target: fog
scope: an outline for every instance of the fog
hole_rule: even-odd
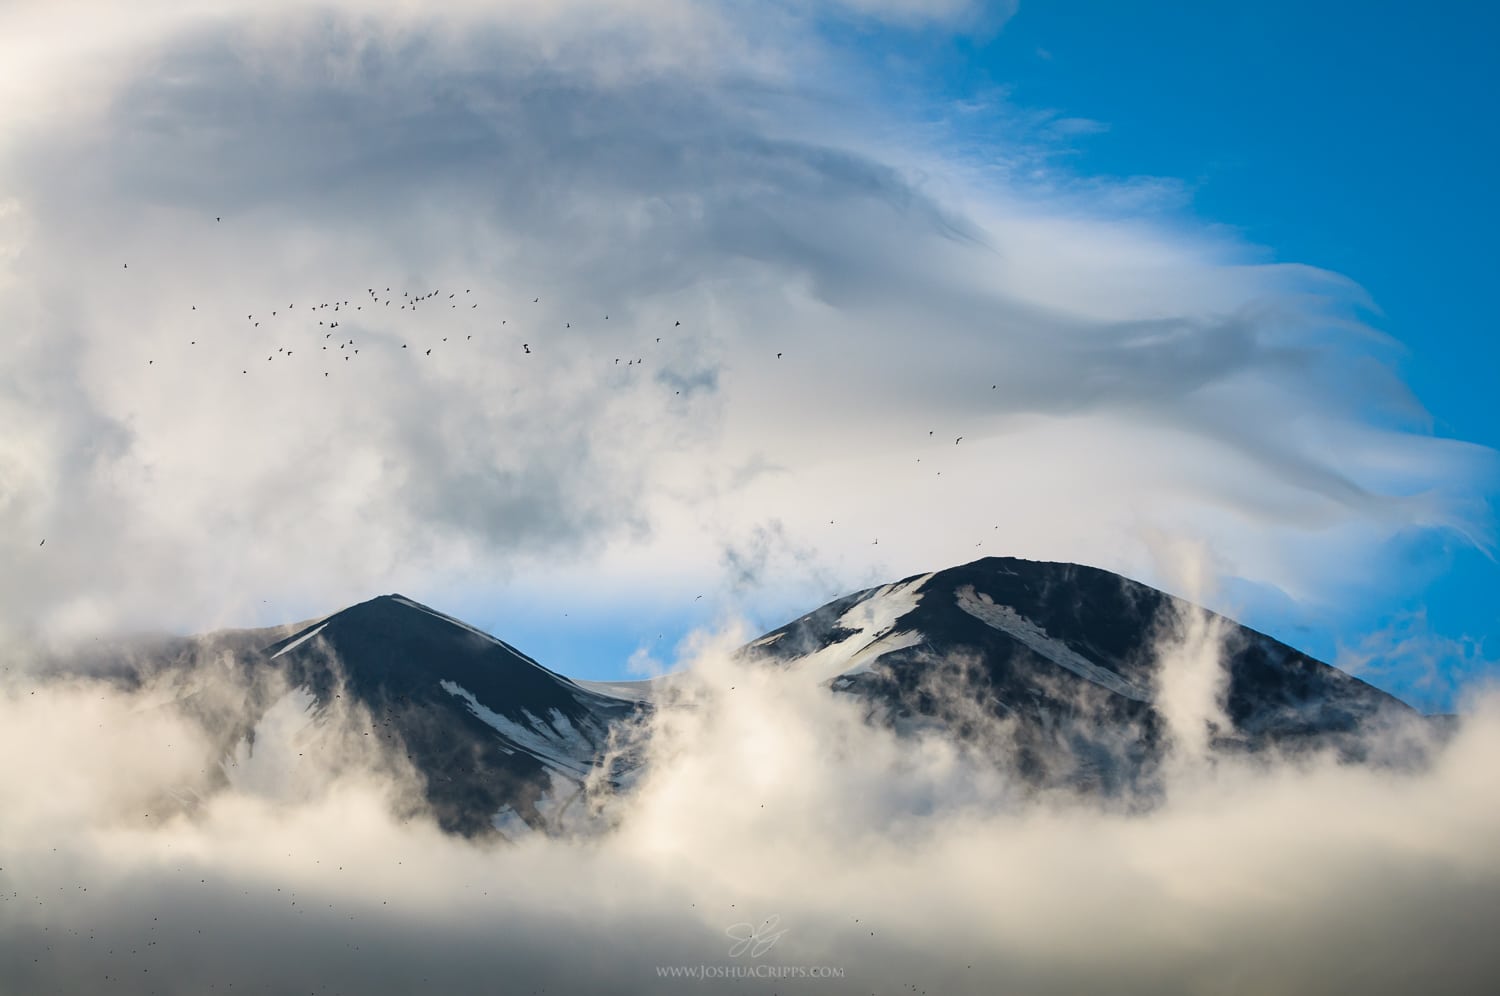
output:
[[[225,750],[178,706],[182,681],[128,690],[98,681],[12,677],[0,702],[0,892],[0,971],[10,992],[665,992],[708,984],[739,992],[1329,992],[1490,991],[1500,967],[1488,934],[1500,905],[1500,810],[1490,765],[1500,747],[1500,698],[1476,697],[1453,738],[1420,766],[1352,766],[1328,756],[1234,758],[1207,753],[1190,736],[1220,649],[1189,619],[1162,641],[1163,688],[1187,668],[1164,791],[1147,806],[1023,789],[985,751],[932,731],[898,735],[864,721],[861,704],[789,672],[732,656],[744,632],[703,635],[634,739],[647,761],[628,790],[594,794],[594,826],[570,836],[484,842],[442,835],[421,808],[418,777],[402,765],[400,751],[373,746],[369,717],[341,706],[314,718],[296,694],[278,696],[253,745]],[[707,981],[661,976],[674,967],[719,973]],[[1406,728],[1372,735],[1409,744],[1425,736]]]

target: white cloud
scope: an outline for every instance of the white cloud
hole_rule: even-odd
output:
[[[152,694],[128,695],[92,684],[7,686],[0,696],[0,754],[29,760],[1,767],[0,959],[14,988],[184,993],[215,989],[392,992],[491,992],[496,984],[568,991],[663,992],[656,965],[732,964],[727,928],[777,915],[783,934],[764,964],[839,967],[844,978],[818,981],[819,992],[852,993],[894,983],[928,991],[1129,992],[1404,991],[1441,973],[1446,992],[1483,992],[1496,967],[1485,926],[1500,894],[1499,811],[1489,778],[1500,729],[1494,701],[1481,702],[1429,768],[1374,769],[1318,758],[1181,764],[1155,806],[1127,810],[1076,799],[1026,798],[988,759],[935,736],[899,740],[861,723],[855,702],[810,685],[798,673],[731,663],[725,656],[743,632],[701,641],[694,666],[647,729],[650,766],[633,795],[602,799],[612,830],[599,837],[490,846],[444,837],[405,802],[411,777],[356,734],[359,716],[331,717],[316,741],[290,699],[255,744],[263,768],[187,808],[177,804],[214,754],[203,733]]]
[[[1164,209],[1161,185],[1072,178],[1024,139],[992,150],[1025,168],[992,170],[930,130],[858,105],[858,57],[827,48],[801,16],[780,7],[752,32],[746,10],[700,3],[461,5],[440,15],[395,3],[140,8],[9,8],[0,37],[26,37],[27,60],[6,61],[0,134],[0,312],[13,330],[0,407],[10,431],[0,443],[6,626],[75,629],[129,621],[198,629],[242,619],[264,598],[325,610],[380,590],[487,585],[525,569],[540,580],[593,570],[630,588],[713,576],[730,550],[772,534],[813,577],[851,585],[1001,552],[1086,561],[1150,577],[1149,537],[1166,530],[1210,543],[1224,572],[1317,596],[1407,530],[1450,529],[1489,542],[1478,500],[1493,454],[1426,435],[1423,411],[1385,364],[1392,348],[1359,324],[1363,293],[1331,274],[1283,264]],[[335,338],[307,309],[347,299]],[[395,295],[441,290],[414,322]]]

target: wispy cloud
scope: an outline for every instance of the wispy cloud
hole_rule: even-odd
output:
[[[512,572],[587,564],[651,582],[718,571],[721,554],[776,521],[789,549],[819,551],[829,577],[908,573],[997,551],[1140,569],[1149,534],[1164,527],[1212,540],[1225,571],[1302,592],[1330,584],[1327,564],[1359,565],[1407,530],[1449,529],[1490,542],[1480,496],[1494,465],[1489,451],[1428,435],[1422,410],[1390,367],[1394,348],[1361,324],[1367,301],[1349,282],[1306,267],[1281,265],[1164,205],[1162,184],[1077,177],[1052,164],[1037,134],[990,137],[991,163],[927,125],[879,114],[852,99],[866,68],[784,7],[752,31],[740,7],[689,3],[460,5],[437,16],[402,5],[290,5],[92,8],[81,22],[39,5],[8,10],[3,37],[27,37],[27,59],[5,62],[3,120],[0,309],[13,335],[0,397],[3,481],[5,625],[75,628],[129,621],[198,627],[241,617],[268,594],[321,609],[390,588],[489,583]],[[952,24],[957,5],[876,5],[863,13]],[[415,317],[399,304],[435,290]],[[762,460],[787,473],[745,475]]]

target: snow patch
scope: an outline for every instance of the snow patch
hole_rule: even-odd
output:
[[[503,641],[469,624],[399,595],[391,595],[392,600],[408,607],[422,612],[463,629],[491,643],[506,646]]]
[[[579,730],[565,715],[555,708],[548,710],[549,719],[544,720],[525,709],[521,710],[524,724],[497,713],[479,701],[473,694],[456,683],[442,679],[439,684],[449,694],[464,700],[472,714],[494,729],[513,745],[549,767],[561,770],[580,779],[584,779],[592,768],[595,754],[594,739],[604,732],[596,729]]]
[[[303,635],[295,639],[270,657],[274,659],[296,648],[316,636],[325,629],[328,623],[324,622]]]
[[[1151,702],[1150,694],[1117,674],[1088,660],[1061,641],[1049,636],[1046,631],[1007,606],[995,604],[989,595],[977,592],[972,585],[966,585],[957,590],[957,604],[963,611],[1012,637],[1042,657],[1091,682],[1135,701]]]
[[[510,841],[514,842],[531,835],[534,831],[526,821],[509,805],[504,805],[491,816],[491,825]]]
[[[647,683],[629,682],[585,682],[572,679],[552,671],[527,655],[494,636],[456,618],[437,611],[400,595],[390,595],[392,600],[407,607],[420,611],[464,630],[492,644],[499,646],[528,664],[550,675],[562,684],[625,701],[640,701],[648,696],[641,690],[633,690],[629,686]],[[600,690],[607,686],[615,688],[615,692]]]
[[[865,672],[883,655],[921,643],[924,638],[920,632],[912,630],[893,632],[899,621],[915,609],[921,601],[921,588],[934,576],[934,572],[906,581],[883,586],[851,607],[837,620],[836,627],[854,632],[842,640],[793,661],[793,667],[821,682]]]
[[[643,702],[652,700],[655,690],[654,683],[649,680],[625,681],[594,681],[578,679],[572,679],[572,683],[586,691],[608,698],[631,702]]]

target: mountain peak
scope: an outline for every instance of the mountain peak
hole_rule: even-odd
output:
[[[984,716],[1007,725],[1007,755],[996,758],[1031,784],[1113,792],[1148,787],[1174,736],[1157,704],[1161,652],[1192,605],[1142,583],[1086,565],[992,556],[842,596],[749,644],[746,658],[790,670],[837,693],[857,696],[898,729],[936,724],[959,736],[982,736]],[[554,828],[575,805],[618,725],[653,708],[651,683],[580,681],[558,674],[489,633],[394,591],[345,608],[264,649],[257,662],[322,703],[337,695],[364,706],[373,721],[369,734],[398,746],[425,777],[427,797],[444,828],[468,834]],[[1216,749],[1245,750],[1333,747],[1356,758],[1366,726],[1411,712],[1394,698],[1266,636],[1223,619],[1218,652],[1224,679],[1222,699],[1205,722]]]

